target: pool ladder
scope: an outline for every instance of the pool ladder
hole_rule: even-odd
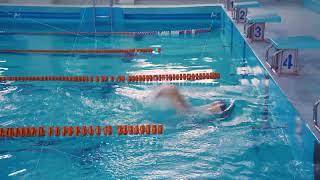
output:
[[[114,4],[114,0],[108,0],[110,9],[109,15],[97,15],[96,10],[97,0],[92,0],[94,11],[94,16],[93,23],[94,21],[94,26],[96,26],[96,18],[99,18],[110,19],[110,29],[111,33],[113,30],[113,26],[112,28],[113,24],[112,15],[113,15],[112,11]],[[96,32],[96,27],[94,27],[95,29]],[[101,1],[104,2],[104,1],[105,0]]]
[[[318,119],[317,115],[318,107],[320,103],[320,99],[314,104],[313,111],[313,118],[314,124],[316,129],[320,132],[320,124],[318,124]]]

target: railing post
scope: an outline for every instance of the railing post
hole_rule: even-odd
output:
[[[93,19],[94,29],[96,33],[96,0],[93,0]]]
[[[317,113],[318,107],[320,103],[320,99],[314,104],[313,111],[313,118],[314,124],[317,130],[320,132],[320,128],[318,124],[318,120]]]
[[[113,11],[114,1],[113,0],[109,0],[109,5],[110,11],[109,15],[110,19],[110,31],[113,32]]]

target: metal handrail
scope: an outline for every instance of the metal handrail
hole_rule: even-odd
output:
[[[265,61],[268,61],[269,59],[269,51],[273,48],[273,44],[272,44],[268,46],[266,52],[265,57]]]
[[[279,67],[279,63],[280,64],[282,64],[282,60],[281,58],[277,58],[277,57],[279,54],[284,52],[284,50],[276,50],[273,54],[272,56],[271,63],[266,60],[266,62],[270,65],[271,69],[273,69],[277,71]],[[280,69],[282,68],[280,65]],[[280,63],[279,62],[280,60]]]
[[[109,12],[110,22],[110,30],[112,33],[113,29],[113,12],[114,0],[109,0],[110,14]]]
[[[317,113],[318,107],[320,103],[320,99],[314,104],[313,109],[313,118],[314,124],[317,130],[320,132],[320,125],[318,124],[318,120]]]

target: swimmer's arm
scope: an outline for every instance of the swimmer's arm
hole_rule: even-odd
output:
[[[178,111],[181,111],[189,109],[190,106],[187,104],[183,96],[178,92],[170,94],[166,94],[161,92],[156,95],[156,98],[162,97],[166,97],[170,99],[170,100],[174,106]]]

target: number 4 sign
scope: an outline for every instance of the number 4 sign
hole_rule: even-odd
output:
[[[285,60],[283,61],[282,66],[289,70],[290,70],[292,66],[293,66],[292,61],[293,58],[291,57],[293,57],[292,54],[289,54]]]
[[[280,73],[293,74],[297,73],[297,50],[283,50],[282,54],[283,55],[279,57],[282,59],[277,62],[279,62],[278,66],[280,67]]]

